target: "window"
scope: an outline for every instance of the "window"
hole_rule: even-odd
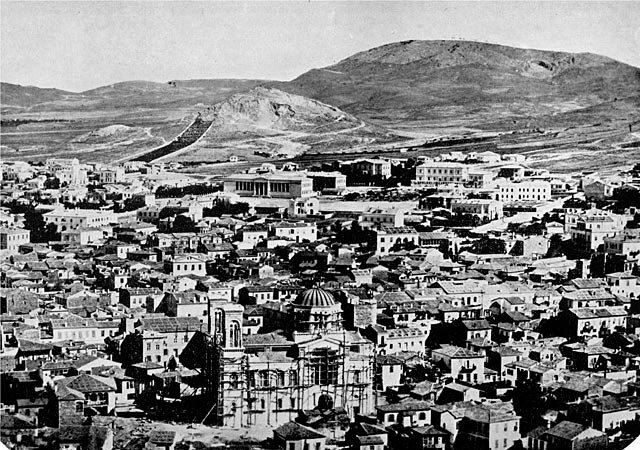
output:
[[[83,413],[84,407],[83,402],[79,401],[78,400],[75,404],[75,412],[78,413]]]

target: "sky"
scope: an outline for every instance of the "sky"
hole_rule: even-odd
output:
[[[0,79],[5,82],[63,89],[77,92],[121,81],[134,80],[164,81],[185,79],[230,78],[289,80],[313,68],[328,66],[355,53],[387,43],[411,39],[465,39],[538,49],[598,53],[640,67],[640,2],[565,2],[483,1],[461,2],[321,2],[317,1],[259,2],[176,2],[154,1],[128,2],[51,1],[43,2],[29,1],[15,2],[0,0]]]

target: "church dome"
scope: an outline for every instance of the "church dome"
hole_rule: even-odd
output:
[[[293,303],[298,306],[309,307],[329,307],[335,305],[335,297],[329,292],[319,288],[313,288],[304,291],[299,294]]]

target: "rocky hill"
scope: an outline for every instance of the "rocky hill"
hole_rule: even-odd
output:
[[[244,93],[238,93],[219,103],[205,109],[202,113],[202,118],[213,123],[199,141],[181,156],[197,159],[210,159],[209,154],[214,153],[218,156],[229,151],[237,155],[246,156],[257,154],[285,157],[291,157],[306,151],[327,149],[339,146],[350,147],[398,141],[403,139],[379,126],[371,125],[337,108],[318,101],[270,88],[258,87]]]
[[[640,69],[597,55],[584,53],[576,54],[525,49],[467,41],[407,41],[382,46],[356,54],[330,67],[311,70],[292,81],[277,86],[282,89],[332,104],[358,116],[389,124],[400,120],[419,121],[463,119],[469,124],[497,123],[497,119],[514,116],[534,118],[589,107],[616,99],[623,100],[640,92]]]

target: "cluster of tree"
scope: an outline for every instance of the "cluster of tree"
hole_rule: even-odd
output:
[[[418,246],[414,243],[411,241],[399,241],[401,242],[396,242],[390,249],[390,250],[395,252],[400,251],[411,251],[417,248]]]
[[[114,212],[118,213],[122,212],[126,212],[135,211],[145,206],[145,201],[144,196],[137,195],[119,202],[114,202]]]
[[[513,404],[515,412],[521,417],[521,432],[525,433],[543,424],[542,415],[546,412],[549,407],[547,399],[543,393],[539,383],[529,381],[524,382],[519,382],[514,389],[512,393],[513,397]]]
[[[156,190],[155,194],[157,198],[179,198],[188,195],[203,195],[221,191],[222,187],[218,184],[201,183],[201,184],[188,185],[183,187],[171,187],[161,186]]]
[[[60,180],[57,178],[47,178],[44,183],[44,188],[47,189],[59,189],[61,186]]]
[[[358,221],[354,220],[349,228],[342,227],[340,223],[336,223],[334,230],[336,233],[336,238],[338,242],[345,244],[354,244],[365,243],[370,244],[376,241],[374,233],[370,230],[363,229]]]
[[[531,223],[525,224],[510,223],[507,228],[508,231],[514,232],[525,235],[543,235],[546,229],[544,224],[539,221],[535,221]]]
[[[564,202],[563,204],[563,208],[573,208],[588,209],[590,205],[588,204],[590,203],[585,200],[579,199],[572,197]]]
[[[171,228],[173,232],[178,233],[196,232],[196,228],[195,226],[197,224],[190,218],[186,216],[182,215],[177,215],[172,224]]]
[[[633,207],[640,208],[640,193],[638,189],[634,187],[630,186],[623,186],[615,190],[612,199],[615,203],[614,204],[613,209],[617,211],[622,211],[625,209]]]
[[[232,203],[227,199],[221,198],[217,198],[213,203],[212,208],[203,208],[203,217],[219,217],[223,215],[242,215],[248,212],[250,208],[248,203],[241,202],[237,203]]]
[[[107,205],[107,203],[101,199],[97,202],[83,200],[83,201],[73,203],[69,202],[64,202],[65,208],[70,209],[89,209],[93,210],[98,209]]]
[[[464,213],[458,212],[451,217],[449,223],[450,227],[476,227],[488,222],[488,220],[484,221],[478,216],[474,214]]]
[[[57,230],[56,224],[50,223],[47,225],[41,212],[36,210],[34,206],[30,204],[23,204],[14,201],[6,205],[12,214],[24,214],[24,227],[30,231],[31,242],[38,243],[42,243],[52,241],[59,241],[61,237]]]
[[[475,241],[469,246],[464,247],[459,250],[464,251],[468,251],[475,254],[506,254],[506,243],[500,239],[492,238],[488,235],[484,235],[479,239]]]

